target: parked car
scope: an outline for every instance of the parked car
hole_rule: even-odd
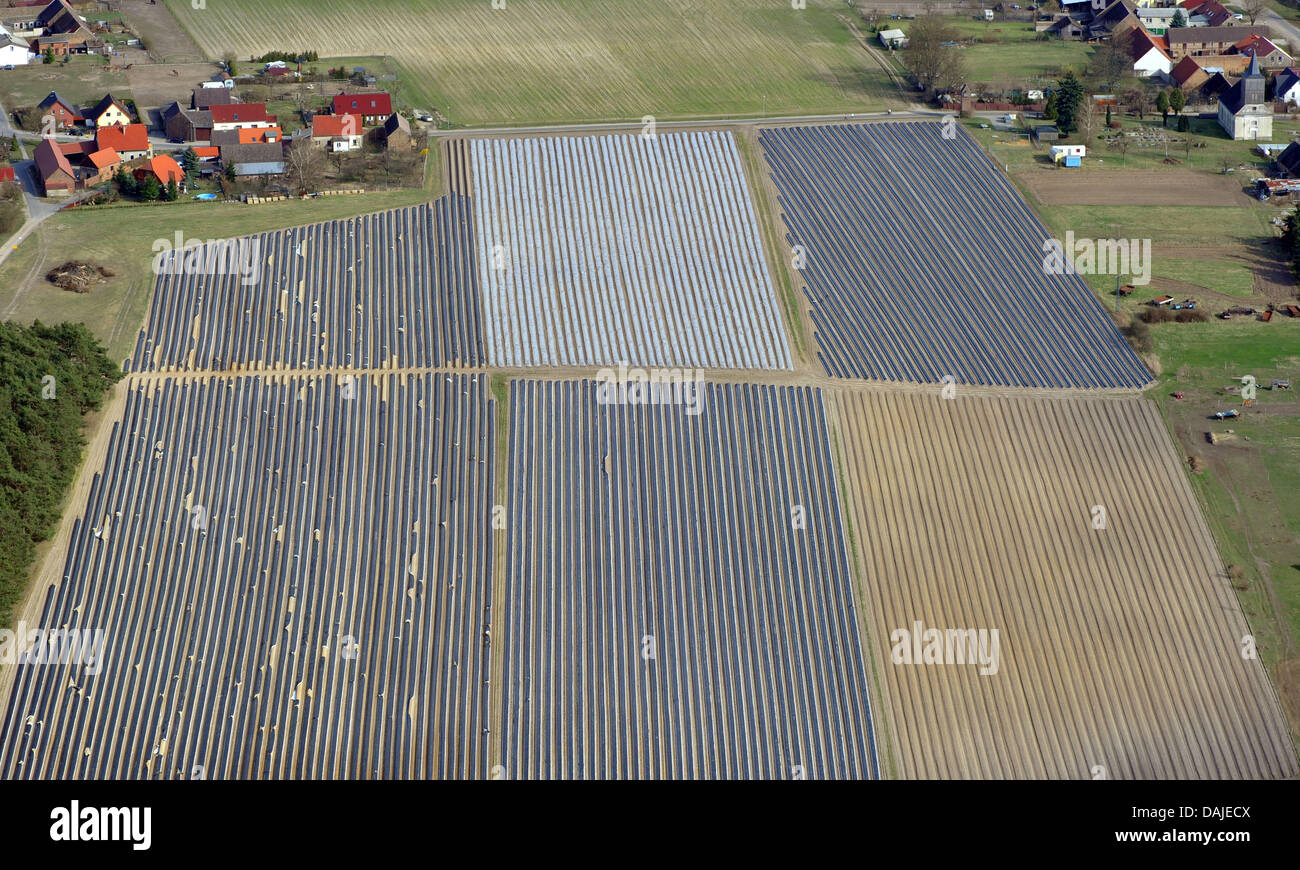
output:
[[[12,70],[15,68],[13,64],[5,64],[3,67],[4,70]]]
[[[183,144],[187,141],[182,137],[172,137],[167,140],[173,144]]]

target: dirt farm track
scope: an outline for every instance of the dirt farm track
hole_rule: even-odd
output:
[[[1043,205],[1154,206],[1247,206],[1250,202],[1243,190],[1243,178],[1237,175],[1208,176],[1204,173],[1184,170],[1150,171],[1122,170],[1092,170],[1084,171],[1043,169],[1016,173],[1017,177]]]

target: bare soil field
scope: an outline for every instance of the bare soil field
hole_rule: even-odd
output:
[[[114,5],[122,14],[131,30],[141,38],[152,57],[159,63],[182,63],[200,61],[204,56],[199,47],[184,29],[164,3],[151,3],[147,0],[120,0]]]
[[[1153,403],[1139,399],[1032,400],[859,390],[832,393],[843,455],[842,487],[858,559],[870,647],[880,675],[881,713],[899,776],[926,778],[1279,778],[1297,775],[1297,760],[1275,692],[1260,661],[1242,656],[1242,638],[1251,633],[1190,485]],[[1000,657],[996,673],[981,675],[976,664],[894,664],[894,633],[920,622],[926,629],[999,629]]]
[[[208,62],[199,63],[174,64],[168,63],[140,65],[134,65],[125,72],[142,119],[151,125],[159,124],[158,111],[175,100],[188,107],[191,91],[220,71],[219,64]]]
[[[1132,170],[1103,170],[1091,171],[1042,170],[1014,173],[1042,205],[1197,206],[1248,206],[1251,201],[1243,191],[1244,179],[1237,175],[1223,175],[1187,170],[1150,171]]]

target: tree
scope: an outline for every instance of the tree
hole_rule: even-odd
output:
[[[1058,89],[1054,93],[1056,100],[1056,114],[1057,126],[1063,134],[1067,135],[1075,131],[1078,127],[1079,109],[1084,97],[1083,86],[1071,69],[1058,81]]]
[[[179,189],[175,178],[169,178],[165,190],[165,199],[168,201],[176,201],[179,196]]]
[[[1121,95],[1122,104],[1132,113],[1137,115],[1139,121],[1143,120],[1147,105],[1146,96],[1139,88],[1130,88]]]
[[[226,72],[233,78],[236,74],[236,70],[235,57],[232,52],[228,52],[223,56],[223,61],[226,66]]]
[[[1176,11],[1170,23],[1170,28],[1182,28],[1188,26],[1188,22],[1183,9],[1179,8]]]
[[[1129,52],[1130,35],[1126,34],[1115,38],[1098,46],[1089,65],[1089,73],[1099,80],[1105,87],[1109,88],[1119,82],[1127,75],[1131,75],[1133,67]]]
[[[191,146],[182,153],[180,162],[183,169],[188,173],[192,173],[197,170],[199,162],[199,157],[194,149]]]
[[[124,195],[133,197],[138,194],[138,185],[134,177],[124,167],[119,166],[114,178],[120,192]]]
[[[1281,242],[1283,249],[1287,254],[1290,261],[1293,274],[1300,278],[1300,205],[1297,205],[1286,217]]]
[[[1053,91],[1046,96],[1043,113],[1044,118],[1050,120],[1057,120],[1057,96],[1056,91]]]
[[[1185,133],[1190,132],[1190,122],[1187,116],[1179,114],[1176,126],[1177,132],[1183,132]],[[1189,136],[1187,142],[1191,141]]]
[[[1118,136],[1114,137],[1108,145],[1108,148],[1118,151],[1121,155],[1121,164],[1123,164],[1128,149],[1131,143],[1128,137],[1121,133]]]
[[[1169,95],[1169,105],[1172,112],[1177,115],[1181,115],[1186,105],[1186,96],[1180,88],[1173,88]]]
[[[1167,120],[1170,109],[1170,100],[1168,94],[1162,89],[1158,94],[1156,100],[1156,109],[1161,112],[1162,118],[1162,127],[1167,128]]]
[[[964,90],[967,72],[962,54],[946,43],[956,42],[959,34],[941,18],[933,15],[926,15],[916,19],[904,59],[906,66],[918,85],[928,94],[940,92],[960,92]]]
[[[319,189],[323,182],[328,163],[323,150],[312,145],[310,138],[302,137],[288,149],[286,160],[286,173],[297,188],[299,193],[313,192]]]
[[[1106,115],[1105,119],[1106,127],[1110,128],[1112,124],[1112,108],[1110,103],[1108,102],[1106,106]]]
[[[148,175],[139,186],[139,194],[141,199],[145,201],[154,201],[159,199],[163,192],[162,186],[154,175]]]
[[[1240,7],[1252,26],[1257,20],[1262,14],[1266,6],[1265,0],[1241,0]]]
[[[237,175],[235,167],[233,163],[225,165],[224,175],[227,180],[232,182],[236,180]]]
[[[54,61],[54,56],[52,48],[47,48],[43,58],[43,64],[52,64]]]

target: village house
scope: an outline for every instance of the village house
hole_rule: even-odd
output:
[[[1260,67],[1265,70],[1273,70],[1285,68],[1293,62],[1291,56],[1277,46],[1267,37],[1256,35],[1251,35],[1234,44],[1232,53],[1240,55],[1251,55],[1258,59]]]
[[[27,40],[12,33],[4,27],[0,25],[0,66],[4,65],[19,66],[28,64],[31,59],[31,49]]]
[[[1293,67],[1289,67],[1277,75],[1274,81],[1275,101],[1285,104],[1290,103],[1300,105],[1300,71]]]
[[[364,126],[377,126],[384,123],[393,112],[390,95],[386,93],[360,93],[356,94],[340,94],[333,98],[332,109],[333,115],[361,115]]]
[[[1185,92],[1190,92],[1200,88],[1209,79],[1209,74],[1200,65],[1195,58],[1189,56],[1184,58],[1174,65],[1170,72],[1170,79],[1178,87]]]
[[[55,129],[65,129],[83,123],[85,119],[81,109],[55,92],[52,92],[37,105],[43,117],[48,116],[53,116]]]
[[[1174,63],[1168,51],[1168,44],[1165,37],[1152,35],[1143,27],[1139,26],[1128,33],[1129,55],[1133,62],[1133,72],[1139,77],[1163,76],[1168,75],[1172,70]]]
[[[1265,95],[1265,78],[1256,59],[1252,56],[1247,69],[1242,78],[1220,97],[1218,115],[1219,123],[1233,140],[1267,140],[1272,138],[1273,110]]]
[[[105,148],[92,151],[85,156],[82,175],[82,185],[92,185],[109,181],[113,176],[122,161],[120,157],[113,148]]]
[[[212,114],[212,132],[235,129],[278,126],[277,118],[267,114],[265,103],[250,103],[246,104],[211,105],[208,110]]]
[[[1188,27],[1218,27],[1232,20],[1232,13],[1217,0],[1184,0],[1178,5],[1188,13]]]
[[[89,124],[97,127],[104,126],[124,126],[132,123],[132,118],[129,110],[126,105],[118,100],[110,93],[105,96],[91,109],[85,113],[85,119]]]
[[[166,187],[169,181],[175,181],[178,186],[182,186],[185,180],[185,172],[173,158],[167,155],[155,155],[133,170],[133,177],[138,181],[143,181],[151,177],[156,179],[162,187]]]
[[[148,127],[143,124],[130,124],[123,126],[114,126],[97,128],[95,136],[95,144],[99,149],[110,148],[116,151],[123,161],[131,161],[152,156],[153,149],[148,137]]]
[[[362,116],[356,115],[318,115],[313,116],[311,123],[311,143],[315,146],[321,147],[332,153],[341,153],[359,150],[362,146],[364,133]]]

